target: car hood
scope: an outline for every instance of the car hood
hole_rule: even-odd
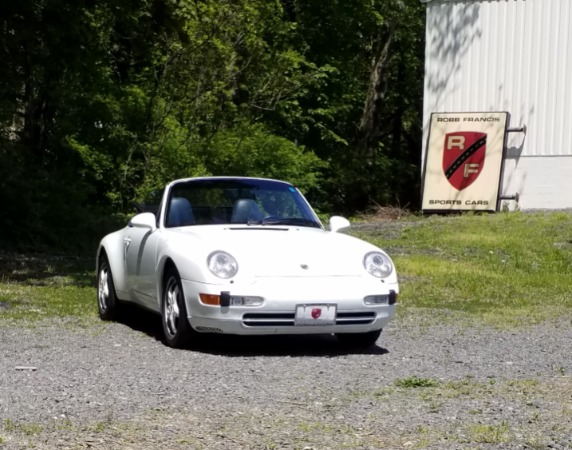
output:
[[[363,259],[367,251],[380,250],[370,244],[344,234],[330,232],[320,229],[301,227],[240,226],[232,227],[195,226],[177,229],[171,232],[178,237],[176,242],[190,240],[189,245],[202,248],[206,255],[213,251],[220,250],[230,253],[238,261],[240,274],[256,277],[315,276],[364,276]]]

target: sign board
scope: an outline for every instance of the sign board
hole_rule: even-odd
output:
[[[499,193],[504,154],[506,130],[508,123],[508,112],[490,112],[486,113],[432,113],[423,174],[422,211],[472,210],[477,211],[496,211],[498,207]]]

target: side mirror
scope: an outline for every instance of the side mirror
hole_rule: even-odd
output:
[[[134,227],[149,228],[153,231],[156,227],[156,216],[152,213],[147,212],[138,214],[131,219],[129,223],[129,227]]]
[[[343,217],[339,216],[332,216],[329,221],[330,231],[335,232],[339,231],[341,229],[347,228],[351,226],[349,220]]]

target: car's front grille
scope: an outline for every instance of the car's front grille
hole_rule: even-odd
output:
[[[247,313],[243,315],[243,324],[246,326],[255,327],[259,326],[270,327],[293,326],[295,314],[293,313]]]
[[[250,327],[289,327],[294,325],[295,313],[247,313],[243,315],[243,325]],[[375,319],[376,313],[372,311],[360,311],[356,312],[337,312],[336,325],[363,325],[372,323]]]
[[[223,330],[219,328],[212,327],[198,326],[197,328],[196,326],[196,331],[204,333],[223,333]]]
[[[367,324],[372,323],[375,319],[376,313],[372,311],[367,311],[365,312],[362,311],[358,312],[338,312],[336,319],[336,325],[352,325]]]

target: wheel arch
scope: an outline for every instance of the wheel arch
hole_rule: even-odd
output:
[[[158,276],[157,279],[158,295],[159,305],[160,307],[163,300],[164,289],[167,275],[170,271],[174,270],[178,274],[180,274],[174,261],[171,257],[165,257],[160,263],[160,265],[157,269]]]
[[[126,275],[126,270],[123,252],[123,247],[118,239],[114,235],[109,235],[103,239],[98,248],[96,256],[96,271],[98,272],[102,257],[106,258],[110,267],[115,287],[116,295],[121,299],[127,299],[128,293]]]

